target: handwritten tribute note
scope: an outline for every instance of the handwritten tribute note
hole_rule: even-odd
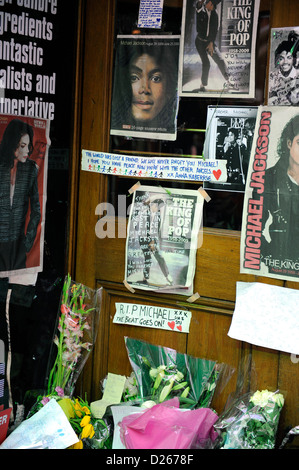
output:
[[[136,304],[126,303],[116,303],[116,312],[112,323],[128,324],[130,325],[176,331],[179,332],[188,333],[191,319],[191,312],[186,310],[172,309],[162,307]]]
[[[105,174],[143,178],[150,178],[175,179],[191,181],[212,181],[225,182],[227,179],[226,160],[205,160],[197,158],[171,157],[143,157],[82,150],[81,170]]]
[[[157,28],[155,29],[161,28],[162,20],[163,0],[140,0],[139,15],[137,27],[142,28]]]

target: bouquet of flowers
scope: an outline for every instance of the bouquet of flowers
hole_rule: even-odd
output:
[[[212,448],[215,440],[218,435],[212,427],[218,417],[216,413],[209,408],[203,408],[183,410],[179,407],[180,403],[178,398],[174,398],[157,404],[146,410],[130,414],[124,417],[119,424],[121,441],[126,449],[203,449]]]
[[[96,418],[92,415],[90,407],[87,401],[77,397],[75,400],[69,400],[72,407],[72,410],[69,416],[69,421],[73,429],[78,436],[79,442],[71,446],[72,449],[111,449],[112,445],[111,425],[107,421],[106,419],[100,419]]]
[[[155,403],[160,403],[178,396],[181,407],[190,408],[208,407],[212,400],[217,384],[218,379],[221,372],[221,366],[214,361],[192,357],[186,354],[182,354],[170,348],[152,345],[143,341],[125,337],[125,341],[129,359],[137,381],[140,400],[143,402],[149,400]]]
[[[220,447],[226,449],[273,449],[275,445],[275,441],[281,410],[284,404],[284,398],[282,394],[277,392],[271,392],[266,389],[261,391],[257,391],[253,394],[247,394],[236,400],[233,404],[219,419],[214,425],[215,429],[221,432]]]
[[[52,396],[58,394],[72,396],[77,378],[81,372],[86,361],[94,344],[97,332],[99,318],[102,289],[93,290],[79,283],[72,281],[70,275],[67,274],[63,287],[60,304],[60,314],[58,320],[58,331],[54,339],[54,343],[56,347],[56,356],[48,378],[48,395]]]

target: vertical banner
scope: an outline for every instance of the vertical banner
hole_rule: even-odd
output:
[[[255,53],[257,28],[259,8],[259,0],[244,0],[240,1],[234,0],[184,0],[183,8],[182,37],[180,52],[180,65],[179,92],[180,96],[194,96],[219,97],[220,93],[222,97],[241,98],[254,98],[255,84]]]
[[[178,107],[178,82],[179,36],[117,36],[111,116],[111,135],[118,135],[169,140],[176,140],[176,122]]]
[[[0,115],[0,221],[0,277],[6,277],[16,275],[32,274],[42,271],[43,259],[45,212],[46,202],[47,170],[49,139],[49,121],[44,119],[10,115]]]
[[[261,107],[258,112],[244,199],[241,239],[240,270],[244,273],[287,280],[299,281],[299,151],[299,112],[296,107],[276,106]]]

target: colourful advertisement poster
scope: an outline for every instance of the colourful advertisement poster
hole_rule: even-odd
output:
[[[244,199],[241,239],[241,272],[256,275],[287,280],[299,281],[299,247],[298,243],[299,231],[299,115],[297,107],[275,106],[261,107],[258,112]]]
[[[1,181],[0,190],[0,277],[5,277],[29,275],[42,271],[46,198],[48,150],[50,144],[49,135],[49,121],[44,119],[11,115],[0,115],[0,177]]]

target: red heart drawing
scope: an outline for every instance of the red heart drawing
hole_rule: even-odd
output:
[[[176,327],[178,328],[177,329],[180,331],[182,331],[182,326],[180,325]]]
[[[174,329],[175,325],[175,323],[173,320],[172,322],[168,322],[168,326],[172,329]]]
[[[216,170],[213,170],[213,173],[217,181],[220,177],[221,175],[221,171],[219,168],[216,172]]]

